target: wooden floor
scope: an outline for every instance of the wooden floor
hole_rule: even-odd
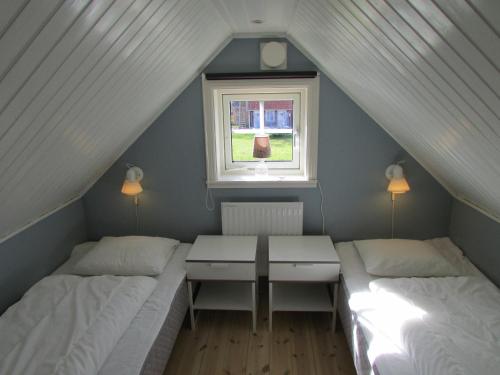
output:
[[[331,321],[328,313],[274,313],[273,332],[269,334],[267,324],[267,295],[262,292],[258,318],[258,329],[256,335],[251,332],[251,312],[203,311],[198,315],[197,330],[193,332],[186,324],[182,329],[163,375],[213,374],[230,375],[240,374],[253,375],[259,374],[300,375],[355,375],[353,363],[341,325],[337,323],[337,332],[333,334],[330,328]]]

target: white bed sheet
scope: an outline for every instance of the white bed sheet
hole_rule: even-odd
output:
[[[373,294],[372,309],[361,311],[362,318],[368,322],[376,333],[375,345],[371,349],[374,355],[382,355],[386,357],[376,361],[378,368],[386,375],[400,375],[401,371],[394,371],[393,362],[389,358],[409,358],[405,362],[412,373],[424,375],[499,375],[500,360],[500,293],[497,287],[485,278],[476,276],[465,277],[411,278],[377,279],[369,284]]]
[[[105,362],[100,371],[99,375],[136,375],[140,373],[147,356],[166,318],[177,290],[185,280],[186,273],[185,268],[185,259],[192,245],[183,243],[176,248],[169,262],[162,273],[155,278],[158,282],[156,287],[121,338]],[[71,273],[72,268],[84,254],[92,248],[93,243],[86,243],[75,251],[67,262],[57,269],[55,273]]]
[[[101,375],[136,375],[141,373],[141,369],[152,346],[166,318],[176,293],[178,289],[184,281],[186,276],[185,265],[185,260],[192,244],[180,244],[172,256],[163,273],[156,278],[158,282],[157,286],[140,311],[132,321],[130,326],[124,334],[113,351],[104,364],[99,373]]]
[[[153,278],[142,276],[135,277],[109,276],[83,277],[72,275],[52,275],[44,278],[35,284],[23,297],[20,301],[8,309],[0,319],[0,373],[13,375],[44,374],[95,374],[99,370],[153,290],[157,283]]]
[[[363,303],[368,304],[371,297],[370,282],[381,278],[370,275],[366,271],[363,262],[353,242],[343,242],[334,244],[341,261],[342,273],[342,277],[348,292],[349,303]],[[406,356],[397,354],[397,349],[389,347],[388,342],[380,343],[369,328],[367,322],[360,321],[359,326],[366,340],[368,351],[368,356],[372,365],[380,375],[414,375],[413,367]],[[480,276],[485,277],[481,273],[463,254],[451,241],[448,237],[443,238],[438,238],[427,241],[438,249],[441,254],[445,257],[465,276]],[[386,351],[386,355],[381,354],[380,351]],[[363,317],[357,317],[362,321]]]

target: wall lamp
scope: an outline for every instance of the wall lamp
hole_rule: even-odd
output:
[[[404,161],[399,162],[391,165],[386,169],[385,174],[387,178],[390,182],[386,190],[391,193],[392,206],[391,215],[391,238],[395,237],[394,236],[394,219],[395,203],[395,199],[397,194],[403,194],[410,191],[410,187],[405,177],[404,176],[403,169],[400,164],[404,163]]]
[[[136,166],[127,163],[128,170],[127,170],[125,179],[122,186],[121,192],[126,195],[133,196],[134,198],[134,203],[137,207],[138,203],[138,196],[143,190],[140,182],[143,178],[144,175],[142,169]]]

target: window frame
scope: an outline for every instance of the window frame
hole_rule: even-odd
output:
[[[212,188],[225,187],[315,187],[317,174],[317,159],[319,95],[319,76],[311,78],[208,80],[203,75],[202,80],[206,158],[207,178],[207,185]],[[224,116],[224,94],[228,100],[233,95],[249,96],[257,94],[262,95],[272,94],[275,98],[280,95],[286,96],[291,94],[300,95],[300,103],[299,124],[295,119],[296,115],[294,110],[294,132],[297,126],[297,133],[291,135],[298,138],[299,168],[283,162],[267,162],[269,169],[269,176],[254,176],[253,166],[257,162],[233,162],[226,164],[228,154],[232,145],[230,135],[226,129],[228,124],[228,116]],[[283,163],[280,165],[270,165],[270,163]]]

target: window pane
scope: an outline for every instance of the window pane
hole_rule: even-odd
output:
[[[230,102],[232,161],[239,162],[257,161],[258,159],[253,158],[253,143],[255,134],[263,133],[269,135],[271,147],[271,156],[267,161],[293,161],[293,100],[271,100],[263,101],[264,119],[263,127],[261,129],[260,118],[260,101],[247,101],[239,100]]]

